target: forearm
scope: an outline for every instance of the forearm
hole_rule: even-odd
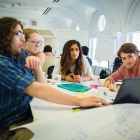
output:
[[[42,70],[42,69],[41,65],[38,69],[33,70],[34,72],[35,78],[37,82],[45,83],[46,81],[44,73]]]
[[[88,81],[92,80],[92,77],[88,75],[87,76],[81,77],[81,82]]]
[[[32,83],[27,87],[25,87],[27,88],[23,91],[27,94],[34,97],[44,100],[46,100],[46,101],[55,103],[69,105],[80,106],[81,102],[81,99],[79,98],[77,98],[73,96],[68,95],[59,91],[60,90],[57,90],[49,85],[41,83],[35,82],[34,82]]]

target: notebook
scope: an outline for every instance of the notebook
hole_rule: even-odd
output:
[[[75,83],[67,83],[63,84],[59,84],[57,85],[58,87],[66,89],[71,91],[78,92],[84,92],[90,90],[91,88],[81,84]]]
[[[118,93],[113,103],[114,104],[130,103],[140,103],[140,77],[138,78],[130,78],[124,79],[119,91],[118,92]]]

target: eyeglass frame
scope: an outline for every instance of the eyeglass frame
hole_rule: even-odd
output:
[[[14,33],[14,34],[21,38],[21,37],[25,38],[25,34],[23,32],[19,31],[15,32]]]
[[[42,41],[38,42],[40,41],[30,40],[29,39],[26,41],[30,42],[35,45],[41,46],[43,42]]]

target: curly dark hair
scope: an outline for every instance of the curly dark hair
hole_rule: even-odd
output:
[[[61,70],[62,74],[67,75],[71,73],[71,61],[70,50],[72,45],[77,44],[77,45],[79,49],[79,56],[76,61],[76,64],[74,72],[75,75],[81,75],[83,70],[84,70],[84,67],[82,53],[81,46],[79,42],[75,40],[70,40],[68,41],[64,44],[64,45],[62,54],[60,63],[61,67]]]
[[[14,53],[11,48],[12,38],[14,34],[14,30],[18,24],[20,25],[23,30],[23,27],[21,23],[21,22],[14,18],[8,17],[3,17],[5,18],[1,18],[0,21],[0,55],[2,55],[10,57],[14,56]]]

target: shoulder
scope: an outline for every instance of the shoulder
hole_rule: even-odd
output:
[[[3,65],[7,65],[12,63],[13,61],[13,59],[5,56],[0,55],[0,64]]]

